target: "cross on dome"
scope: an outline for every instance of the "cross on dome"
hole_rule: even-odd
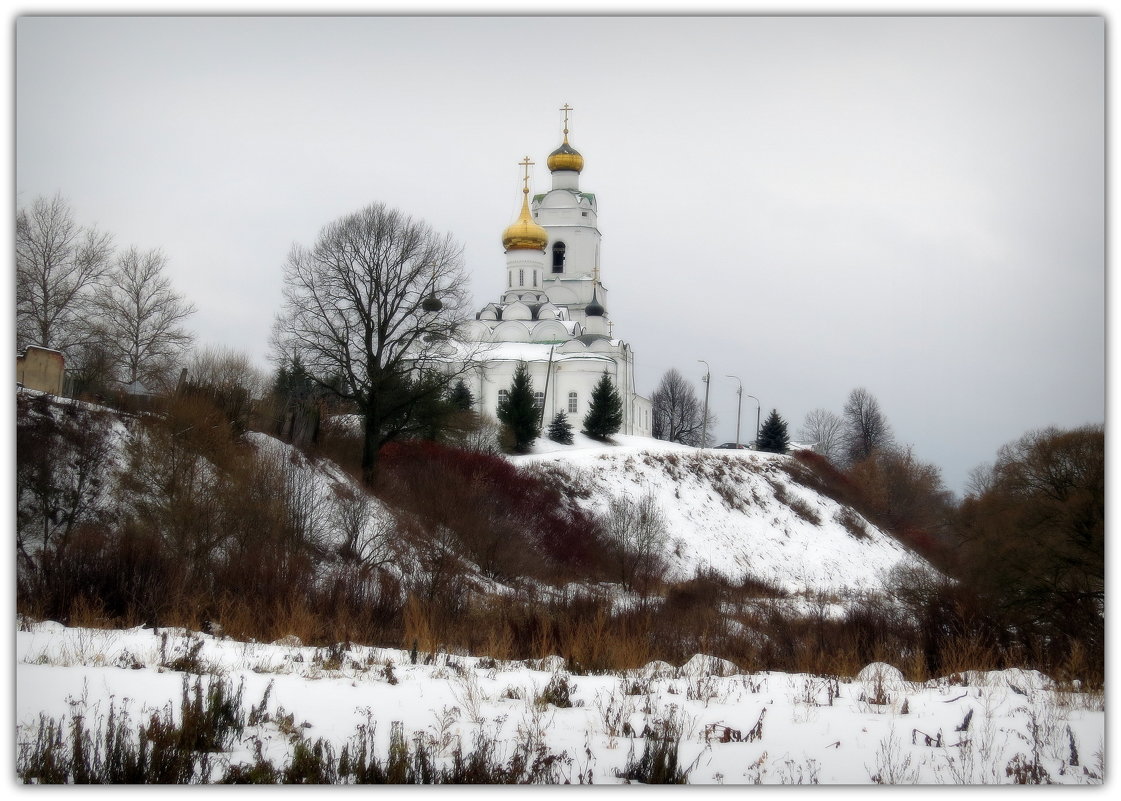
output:
[[[566,103],[559,109],[564,113],[563,136],[562,145],[551,153],[547,160],[547,165],[551,172],[563,171],[582,172],[584,161],[582,155],[570,145],[568,140],[569,128],[569,113],[574,109]]]
[[[528,195],[529,191],[528,185],[529,177],[529,167],[534,166],[535,162],[531,161],[529,156],[527,154],[519,164],[524,167],[523,184],[523,194]]]
[[[528,203],[529,187],[529,169],[534,163],[527,154],[519,164],[523,169],[523,202],[518,219],[504,230],[502,238],[503,245],[506,251],[517,250],[534,250],[543,251],[548,241],[548,233],[533,220]]]

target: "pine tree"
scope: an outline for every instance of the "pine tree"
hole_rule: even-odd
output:
[[[605,370],[602,378],[593,389],[588,412],[583,421],[583,432],[594,439],[605,440],[611,435],[619,431],[622,424],[623,407],[621,399]]]
[[[462,411],[470,411],[474,403],[474,396],[461,378],[450,390],[448,396],[448,403],[457,410]]]
[[[540,434],[540,412],[534,401],[533,391],[527,364],[522,361],[515,370],[512,384],[507,397],[500,402],[497,411],[498,419],[507,425],[514,439],[513,449],[519,453],[525,453]]]
[[[551,440],[561,444],[571,445],[573,441],[572,425],[567,421],[567,415],[563,412],[558,412],[553,419],[548,429],[547,436]]]
[[[789,445],[789,438],[787,430],[787,424],[774,409],[763,423],[759,434],[757,449],[761,451],[776,453],[786,453]]]

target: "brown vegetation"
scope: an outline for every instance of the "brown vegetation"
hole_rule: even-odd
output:
[[[404,441],[384,449],[378,499],[343,484],[328,496],[312,491],[314,451],[331,452],[360,474],[360,442],[341,430],[326,433],[310,452],[253,446],[240,429],[241,407],[209,391],[189,391],[167,402],[164,414],[124,419],[130,432],[124,450],[111,441],[123,431],[105,411],[22,393],[17,402],[18,609],[30,616],[89,626],[178,625],[266,641],[290,635],[317,646],[348,641],[523,660],[559,653],[575,672],[633,668],[656,658],[679,665],[697,652],[728,658],[742,667],[842,675],[875,660],[892,662],[916,679],[972,668],[1031,667],[1093,684],[1103,681],[1101,621],[1102,481],[1100,429],[1035,435],[1005,450],[982,494],[968,499],[952,522],[965,536],[961,548],[943,553],[942,563],[957,568],[956,582],[931,571],[900,572],[891,583],[894,602],[851,603],[841,612],[825,599],[791,599],[752,576],[737,584],[712,573],[668,583],[661,573],[662,529],[637,503],[598,519],[577,505],[588,491],[556,469],[524,470],[499,457],[430,442]],[[798,453],[786,468],[799,482],[841,500],[878,525],[891,520],[881,498],[904,497],[897,488],[871,494],[860,473],[841,472],[813,454]],[[922,494],[895,522],[906,530],[932,520]],[[702,469],[694,460],[673,456],[666,470]],[[604,582],[620,582],[634,591],[626,603]],[[902,469],[921,479],[923,470],[904,459]],[[863,530],[852,512],[853,536]]]

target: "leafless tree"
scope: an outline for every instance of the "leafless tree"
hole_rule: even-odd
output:
[[[845,435],[845,453],[850,463],[854,464],[867,458],[877,451],[891,446],[894,440],[893,435],[875,397],[866,389],[862,387],[852,390],[844,407]]]
[[[395,555],[392,543],[396,536],[396,524],[388,512],[376,510],[376,501],[362,491],[338,484],[332,493],[328,514],[329,523],[337,540],[336,549],[340,556],[356,563],[366,569],[375,569],[393,561]]]
[[[70,357],[73,350],[89,339],[90,301],[94,291],[109,269],[112,252],[112,237],[93,228],[84,228],[76,222],[68,202],[59,194],[51,198],[40,196],[33,201],[30,207],[19,210],[16,217],[16,304],[17,346],[37,345],[62,351]]]
[[[115,465],[111,420],[107,413],[73,404],[58,405],[45,395],[29,396],[17,396],[15,494],[16,516],[16,551],[21,582],[35,572],[49,582],[55,566],[63,564],[70,541],[82,527],[106,522],[111,516],[111,504],[107,495]]]
[[[188,379],[195,383],[226,390],[238,389],[245,392],[250,399],[259,399],[265,395],[269,387],[270,377],[254,363],[247,353],[224,346],[208,346],[191,352],[187,362]]]
[[[620,580],[624,585],[645,595],[649,590],[652,583],[662,577],[667,566],[663,557],[668,542],[667,523],[655,497],[652,493],[648,493],[634,500],[625,496],[611,499],[604,524],[606,539],[618,567]]]
[[[818,408],[808,413],[798,434],[799,440],[813,447],[816,452],[835,464],[840,464],[845,455],[845,422],[840,416],[826,409]]]
[[[702,446],[701,440],[704,428],[703,408],[693,387],[677,369],[671,368],[663,376],[651,399],[652,405],[652,433],[655,438],[698,447]],[[714,418],[710,413],[709,418],[710,429],[714,423]]]
[[[355,404],[363,417],[362,477],[369,486],[375,479],[378,449],[386,443],[418,428],[424,422],[417,419],[424,402],[444,395],[448,382],[459,374],[453,366],[464,361],[453,357],[448,341],[467,304],[461,247],[448,236],[435,233],[427,224],[377,202],[324,226],[312,246],[293,245],[284,270],[284,305],[274,328],[274,346],[282,364],[298,358],[314,381],[337,396]]]
[[[171,378],[172,371],[193,340],[193,335],[182,326],[195,311],[195,307],[172,289],[170,279],[163,273],[167,263],[166,257],[157,249],[141,252],[132,246],[117,258],[110,282],[98,292],[96,302],[99,329],[106,348],[117,368],[118,378],[126,384],[139,381],[149,388],[165,385]]]

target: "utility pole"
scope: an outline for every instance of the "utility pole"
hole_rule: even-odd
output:
[[[738,451],[740,444],[740,425],[742,406],[742,398],[743,394],[742,387],[742,381],[736,376],[728,375],[725,377],[735,379],[738,383],[737,397],[738,395],[737,410],[736,447]]]
[[[705,384],[705,393],[703,417],[703,426],[701,448],[707,447],[708,404],[709,400],[710,370],[708,363],[704,360],[697,361],[706,365],[706,374],[702,380]]]
[[[757,420],[755,440],[753,447],[754,449],[758,449],[758,444],[760,425],[760,415],[761,405],[759,399],[750,394],[746,396],[757,401]]]

